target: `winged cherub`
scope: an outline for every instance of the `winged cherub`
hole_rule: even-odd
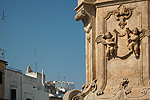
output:
[[[106,51],[106,55],[107,59],[109,59],[111,54],[111,57],[113,55],[115,50],[116,50],[115,45],[116,45],[115,38],[110,32],[108,32],[104,35],[105,34],[100,34],[96,39],[97,45],[99,43],[103,43],[101,44],[106,45],[106,49],[107,47]]]
[[[128,47],[130,51],[135,53],[136,57],[140,56],[139,55],[139,43],[140,39],[139,35],[140,33],[138,29],[139,28],[135,28],[131,31],[130,32],[129,28],[126,29],[128,36]]]
[[[142,29],[140,32],[139,30],[136,26],[131,32],[131,29],[130,31],[128,27],[126,30],[128,35],[128,46],[130,51],[135,53],[136,57],[140,56],[139,55],[139,49],[140,41],[146,36],[148,36],[149,38],[150,34],[150,30]]]

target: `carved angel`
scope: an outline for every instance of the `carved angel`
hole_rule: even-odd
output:
[[[115,50],[116,50],[116,44],[115,37],[109,32],[108,32],[104,35],[105,34],[100,34],[96,39],[97,45],[99,43],[103,43],[101,44],[106,45],[107,49],[106,50],[106,56],[108,60],[111,54],[111,57],[113,55]]]
[[[134,52],[137,57],[139,56],[139,43],[140,37],[139,36],[139,32],[138,28],[134,28],[131,32],[128,27],[126,30],[127,31],[128,39],[128,47],[131,52]]]
[[[135,28],[131,31],[131,29],[130,31],[128,27],[126,30],[128,37],[128,47],[130,51],[135,53],[136,57],[140,56],[139,55],[139,42],[146,36],[150,36],[150,31],[148,30],[142,29],[140,32],[139,29],[137,27]]]

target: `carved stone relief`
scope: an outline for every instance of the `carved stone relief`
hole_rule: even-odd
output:
[[[115,18],[117,22],[119,27],[122,29],[125,29],[123,28],[127,25],[127,21],[125,20],[128,20],[132,15],[132,11],[133,13],[134,8],[126,8],[125,6],[121,5],[117,8],[117,10],[112,11],[108,12],[107,17],[106,15],[105,19],[108,20],[112,14]]]
[[[125,29],[127,30],[123,33],[118,32],[115,28],[113,31],[113,35],[109,32],[108,31],[105,35],[101,34],[97,37],[95,41],[97,42],[97,44],[101,43],[106,46],[106,55],[107,59],[110,59],[110,56],[122,58],[129,56],[132,53],[134,53],[136,58],[138,58],[140,53],[140,47],[139,49],[140,43],[140,41],[146,36],[150,36],[150,31],[148,30],[142,29],[140,32],[139,29],[136,27],[132,29],[132,31],[128,28]],[[126,42],[127,40],[128,44],[123,46],[126,46],[128,48],[128,52],[124,55],[121,56],[117,55],[117,48],[119,48],[117,41],[119,37],[123,37],[125,36],[127,37]]]
[[[110,92],[109,96],[102,96],[104,95],[100,96],[98,94],[98,98],[104,100],[123,100],[134,99],[138,99],[139,100],[140,97],[142,97],[148,95],[147,92],[148,94],[149,89],[148,88],[144,88],[140,89],[139,90],[140,91],[138,95],[135,95],[134,92],[138,90],[135,90],[134,90],[132,86],[129,85],[130,81],[129,82],[128,78],[123,78],[122,82],[120,82],[119,87],[115,89],[114,89],[112,93]],[[142,99],[140,99],[140,100],[144,100]]]
[[[93,80],[90,84],[86,84],[82,86],[83,91],[75,90],[70,91],[67,93],[65,95],[63,99],[63,100],[84,100],[84,97],[90,93],[92,92],[93,94],[97,89],[97,83],[96,85],[97,80]],[[69,95],[69,96],[68,97],[68,95]],[[67,98],[66,99],[66,97],[67,97]],[[69,98],[70,99],[68,99],[68,98]]]
[[[119,27],[123,29],[125,26],[126,25],[127,25],[126,19],[127,20],[131,17],[132,13],[132,10],[134,9],[126,8],[125,6],[121,5],[117,8],[117,10],[113,12],[114,14],[115,19],[118,21],[118,25],[121,26]]]
[[[139,50],[140,42],[145,36],[149,36],[150,35],[150,31],[148,30],[142,29],[140,32],[139,29],[136,27],[131,30],[128,27],[123,33],[122,31],[120,32],[115,29],[114,29],[112,33],[110,32],[106,32],[105,34],[101,34],[101,32],[99,36],[98,35],[95,41],[97,42],[97,44],[101,43],[106,46],[106,57],[109,61],[109,59],[114,57],[123,58],[127,57],[133,53],[134,53],[136,58],[138,58],[140,54],[140,48]],[[132,15],[134,8],[126,8],[125,6],[121,5],[117,8],[117,10],[112,11],[108,13],[106,17],[103,19],[108,20],[112,14],[113,16],[114,14],[115,19],[117,20],[119,24],[118,24],[122,30],[123,30],[123,29],[127,24],[126,20],[128,20]],[[122,45],[126,47],[122,47],[124,48],[128,48],[125,54],[121,55],[117,53],[119,52],[116,51],[120,50],[119,48],[120,46],[118,42],[118,39],[122,39],[123,38],[125,39],[121,41],[126,41],[127,45],[128,46]]]
[[[147,36],[149,37],[150,35],[150,31],[145,29],[140,30],[138,30],[142,28],[135,27],[129,28],[124,29],[125,25],[127,25],[126,19],[127,21],[131,16],[133,12],[133,8],[128,9],[125,7],[121,5],[117,8],[120,10],[115,11],[111,12],[103,19],[108,20],[112,14],[113,16],[114,14],[115,19],[117,18],[115,17],[118,16],[119,21],[118,19],[117,21],[119,22],[118,26],[119,25],[121,29],[115,29],[116,27],[111,31],[107,31],[107,22],[105,22],[106,24],[105,28],[105,33],[101,33],[97,36],[95,42],[96,40],[97,45],[100,43],[104,45],[105,47],[105,58],[106,60],[110,60],[113,58],[127,59],[133,54],[134,54],[136,59],[139,59],[141,50],[140,49],[141,42],[144,37]],[[106,94],[104,93],[104,89],[99,88],[97,94],[97,96],[101,96],[99,98],[104,99],[108,99],[115,98],[120,99],[131,98],[135,96],[128,97],[130,96],[127,95],[131,93],[131,91],[132,87],[130,87],[126,88],[129,82],[129,81],[125,79],[120,86],[120,90],[117,90],[116,94],[114,89],[113,95],[109,97],[102,96],[102,95]],[[123,55],[120,55],[118,52],[118,50],[122,50],[122,48],[126,48],[126,50]],[[105,61],[104,69],[106,74],[108,73],[107,66],[108,61]],[[119,44],[121,41],[123,37],[125,42],[126,41],[127,44],[126,45],[122,43],[123,44]],[[107,80],[108,80],[106,77],[106,82],[102,84],[107,84]],[[138,94],[141,95],[146,95],[141,92],[143,94]],[[117,11],[118,11],[118,14],[121,14],[119,15],[117,15]],[[122,46],[123,46],[121,49],[119,48]],[[106,86],[103,88],[107,88]],[[117,40],[120,39],[120,41]],[[107,76],[108,75],[104,76],[107,77]],[[137,97],[136,97],[134,98],[139,98]],[[126,66],[125,64],[124,67]],[[143,74],[142,72],[141,75]],[[138,73],[137,75],[139,75]],[[121,87],[122,85],[122,89]],[[111,65],[110,66],[111,68]]]
[[[100,34],[96,39],[97,45],[99,43],[103,43],[101,44],[106,45],[106,53],[107,59],[109,59],[111,55],[112,56],[113,56],[116,50],[116,34],[114,37],[111,32],[107,32],[104,36],[104,34]]]
[[[150,72],[148,71],[149,67],[149,49],[150,51],[149,42],[150,30],[147,30],[149,23],[147,23],[148,17],[148,12],[146,12],[145,8],[149,8],[146,3],[148,1],[140,0],[136,2],[128,0],[121,0],[121,2],[117,0],[104,0],[107,2],[103,3],[98,2],[89,4],[91,3],[86,4],[85,2],[79,6],[78,5],[77,14],[75,17],[76,21],[82,20],[84,25],[84,31],[90,34],[86,34],[86,48],[87,52],[86,57],[86,72],[87,70],[86,77],[86,84],[82,86],[83,91],[72,90],[67,94],[73,94],[68,96],[71,99],[63,99],[66,100],[124,100],[132,99],[139,100],[143,100],[149,98],[150,88],[148,88],[149,74]],[[145,5],[142,9],[141,5]],[[91,9],[91,6],[96,8]],[[95,43],[92,41],[95,40]],[[92,52],[89,50],[93,50]],[[94,56],[91,54],[95,54]],[[97,73],[93,74],[90,73]]]

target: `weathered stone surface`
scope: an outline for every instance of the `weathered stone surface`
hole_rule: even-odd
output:
[[[110,99],[113,100],[117,99],[122,100],[150,100],[150,30],[150,0],[94,0],[96,1],[90,0],[79,0],[79,4],[77,8],[75,8],[77,14],[75,18],[77,21],[82,20],[84,25],[84,29],[86,38],[86,81],[85,85],[83,85],[83,91],[77,94],[79,98],[75,100],[106,100]]]
[[[6,61],[2,60],[0,60],[0,69],[1,77],[0,75],[1,79],[0,82],[1,80],[0,87],[0,99],[4,99],[4,84],[5,72],[4,73],[5,65],[8,63]]]

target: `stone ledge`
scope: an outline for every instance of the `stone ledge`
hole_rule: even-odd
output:
[[[73,10],[75,11],[79,11],[79,9],[80,9],[84,6],[89,6],[95,8],[95,2],[88,2],[84,1]]]
[[[95,7],[96,5],[96,8],[102,7],[115,5],[122,4],[130,3],[135,2],[146,1],[150,1],[150,0],[102,0],[100,1],[90,2],[84,1],[77,6],[74,10],[77,11],[81,8],[83,7],[81,6],[91,6]]]
[[[136,2],[145,1],[150,1],[150,0],[104,0],[102,1],[97,1],[94,3],[96,6],[96,8],[104,7],[108,6],[117,5],[123,4]]]

